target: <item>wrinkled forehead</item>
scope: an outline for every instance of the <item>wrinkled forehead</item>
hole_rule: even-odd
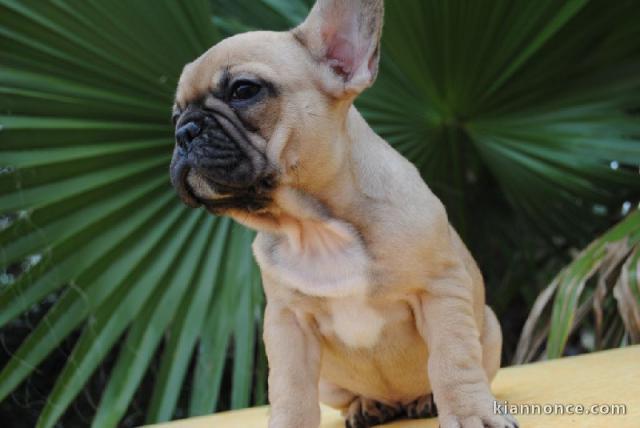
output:
[[[284,79],[292,83],[303,77],[306,53],[304,49],[296,40],[290,32],[271,32],[262,31],[244,33],[228,38],[215,45],[190,64],[186,65],[180,78],[176,95],[176,102],[180,107],[198,99],[208,92],[214,91],[224,79],[234,79],[240,77],[255,78],[274,83]]]

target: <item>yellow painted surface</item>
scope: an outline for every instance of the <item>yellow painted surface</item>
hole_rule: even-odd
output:
[[[627,348],[503,369],[498,374],[491,388],[499,400],[506,400],[510,403],[582,405],[588,408],[592,405],[622,404],[626,406],[626,415],[538,415],[518,416],[522,428],[640,428],[640,346]],[[166,428],[267,428],[268,407],[250,409],[182,420],[154,426]],[[322,428],[344,428],[344,423],[338,412],[323,406]],[[397,422],[386,426],[400,428],[438,428],[435,419]]]

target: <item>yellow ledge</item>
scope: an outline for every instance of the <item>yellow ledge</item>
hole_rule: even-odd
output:
[[[627,348],[501,369],[491,387],[499,400],[506,400],[511,404],[544,404],[581,405],[588,409],[593,405],[626,405],[626,415],[575,415],[561,414],[517,415],[521,428],[605,428],[609,427],[624,428],[640,428],[640,345]],[[165,428],[262,428],[267,427],[268,407],[255,408],[181,420],[153,426]],[[344,428],[344,423],[338,411],[323,407],[322,428]],[[438,428],[436,419],[397,422],[384,426],[402,428]]]

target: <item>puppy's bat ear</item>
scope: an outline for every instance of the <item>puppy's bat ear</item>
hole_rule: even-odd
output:
[[[380,41],[383,18],[383,0],[318,0],[309,15],[303,23],[293,30],[294,36],[307,47],[314,59],[322,64],[326,89],[336,97],[354,96],[373,84],[377,74],[380,51]]]

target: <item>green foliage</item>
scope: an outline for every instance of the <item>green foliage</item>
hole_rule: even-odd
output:
[[[569,336],[581,326],[590,314],[594,315],[594,342],[591,348],[596,350],[619,346],[626,343],[640,343],[640,210],[635,210],[625,219],[602,236],[594,241],[566,267],[538,297],[523,329],[514,363],[520,364],[535,359],[542,349],[546,349],[546,358],[557,358],[563,355]]]
[[[0,211],[6,214],[7,227],[0,231],[0,263],[5,269],[35,254],[41,261],[0,290],[0,325],[4,325],[54,292],[61,295],[0,373],[0,400],[5,399],[73,330],[83,330],[47,401],[38,425],[52,427],[114,346],[119,346],[119,355],[97,410],[93,426],[117,426],[164,338],[163,354],[148,414],[148,422],[171,419],[189,368],[195,354],[195,394],[192,398],[192,414],[210,413],[217,407],[219,386],[232,338],[244,355],[234,361],[233,406],[244,407],[251,403],[255,335],[262,299],[250,250],[251,233],[225,220],[187,209],[179,203],[168,181],[168,166],[174,137],[169,118],[173,94],[181,68],[219,39],[207,2],[23,2],[1,1],[0,6],[0,64],[1,117],[0,146],[3,172],[0,176]]]
[[[180,68],[225,35],[250,29],[288,29],[300,21],[311,4],[310,0],[116,1],[59,1],[48,2],[0,0],[0,265],[6,272],[0,285],[0,326],[5,326],[38,303],[53,297],[55,302],[0,373],[0,401],[7,398],[68,335],[81,333],[40,417],[39,427],[52,427],[109,353],[118,354],[96,412],[94,426],[117,426],[157,354],[161,356],[147,415],[148,423],[174,417],[184,383],[192,387],[186,405],[190,416],[218,410],[223,394],[234,408],[264,402],[266,362],[258,340],[263,296],[249,246],[253,234],[230,222],[181,207],[168,183],[168,166],[173,139],[168,115]],[[451,218],[473,250],[487,276],[491,301],[505,314],[514,302],[530,301],[567,246],[581,244],[615,220],[621,203],[640,196],[637,167],[640,163],[640,120],[631,114],[640,99],[640,6],[633,0],[621,0],[613,7],[603,0],[538,1],[387,0],[381,72],[377,83],[357,103],[376,130],[417,165],[429,184],[447,205]],[[571,307],[555,310],[559,331],[553,338],[557,355],[572,323]],[[232,378],[230,391],[222,390],[225,370]],[[10,276],[16,265],[25,273]]]
[[[593,231],[594,215],[590,208],[593,203],[617,204],[632,192],[640,190],[637,171],[611,170],[610,160],[621,160],[635,166],[640,164],[640,148],[634,136],[640,135],[640,121],[625,114],[625,110],[637,106],[640,98],[640,47],[639,6],[633,2],[619,2],[614,9],[606,2],[567,1],[560,8],[555,1],[523,2],[502,1],[484,2],[410,0],[387,3],[382,73],[376,85],[359,103],[367,117],[377,130],[413,161],[444,200],[458,227],[465,233],[475,224],[470,194],[485,189],[474,185],[473,178],[488,173],[495,181],[508,201],[543,232],[576,235]]]

